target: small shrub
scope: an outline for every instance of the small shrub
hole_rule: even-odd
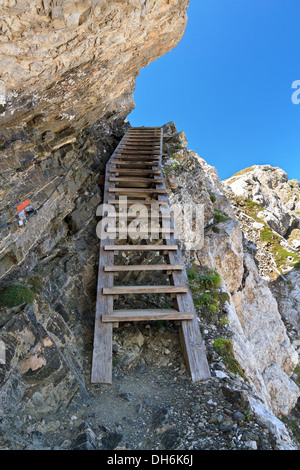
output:
[[[267,243],[274,242],[280,243],[280,237],[274,233],[270,227],[266,225],[261,231],[260,234],[260,240]]]
[[[188,279],[189,281],[190,282],[195,280],[197,275],[197,272],[195,268],[190,268],[186,270]]]
[[[214,194],[209,192],[210,199],[212,203],[215,203],[217,198],[216,197]]]
[[[155,331],[158,332],[162,329],[164,325],[163,321],[159,320],[156,322],[155,323]]]
[[[166,176],[172,171],[176,171],[179,166],[179,162],[176,161],[174,156],[172,155],[169,157],[174,160],[174,161],[169,164],[164,170],[164,172]]]
[[[232,353],[233,346],[229,339],[219,338],[215,340],[213,346],[214,350],[221,356],[227,355]]]
[[[172,148],[169,149],[169,152],[171,152],[175,150],[179,150],[185,148],[179,144],[175,144]]]
[[[293,264],[294,269],[299,270],[300,270],[300,261],[297,261],[297,262]]]
[[[212,271],[208,274],[204,274],[200,275],[197,279],[198,283],[202,289],[216,288],[220,286],[222,279],[220,275],[216,272]]]
[[[221,317],[220,320],[220,324],[223,325],[230,323],[228,316],[223,316],[225,317]]]
[[[24,303],[31,303],[34,301],[35,295],[34,291],[25,286],[21,285],[12,285],[3,288],[0,292],[0,306],[4,307],[11,308],[18,306]]]
[[[225,302],[229,302],[230,298],[228,293],[226,292],[221,292],[219,296],[220,301],[223,305]]]
[[[36,294],[38,294],[42,292],[43,288],[42,282],[41,282],[40,278],[36,277],[32,277],[34,278],[30,278],[27,282],[31,287],[32,291]]]
[[[249,413],[245,411],[244,412],[244,421],[249,422],[253,419],[253,415],[252,415]]]
[[[229,301],[229,296],[226,292],[222,292],[219,288],[222,282],[222,278],[215,270],[209,269],[205,271],[201,268],[195,265],[187,270],[187,274],[191,290],[192,291],[194,304],[196,309],[201,311],[212,320],[215,319],[220,319],[223,314],[222,309],[226,301]]]
[[[196,267],[192,267],[187,270],[187,274],[190,285],[202,290],[206,289],[219,287],[222,281],[221,276],[214,270],[210,270],[205,273],[199,272]]]
[[[262,221],[262,219],[258,218],[258,214],[266,209],[262,206],[262,205],[251,200],[251,199],[246,198],[242,200],[245,208],[245,211],[247,215],[253,218],[257,221]]]
[[[219,338],[214,341],[213,347],[216,352],[222,357],[222,360],[226,368],[235,375],[240,375],[244,380],[248,380],[247,379],[244,372],[239,363],[235,358],[233,352],[233,346],[230,340],[222,338]]]
[[[231,176],[233,177],[243,175],[254,170],[256,168],[253,166],[251,167],[249,167],[245,169],[241,170],[233,175]]]
[[[299,385],[300,385],[300,363],[299,363],[294,370],[294,374],[298,375],[297,376],[297,380],[296,380]]]
[[[195,307],[198,308],[205,307],[209,307],[211,304],[213,298],[211,293],[205,293],[198,295],[194,300]]]
[[[209,311],[212,313],[216,313],[217,309],[217,306],[212,304],[211,303],[208,307]]]
[[[286,264],[289,257],[294,258],[295,262],[293,266],[296,270],[300,269],[300,255],[288,251],[280,245],[281,239],[276,233],[274,233],[270,227],[266,225],[264,229],[261,230],[260,235],[260,240],[269,244],[270,248],[275,260],[277,267],[279,268]]]
[[[221,212],[222,211],[216,209],[215,211],[214,209],[214,215],[215,223],[219,223],[224,222],[228,219],[228,216],[227,216]]]

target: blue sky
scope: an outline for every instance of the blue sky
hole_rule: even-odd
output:
[[[187,29],[182,40],[177,47],[142,70],[137,80],[135,95],[136,108],[127,118],[133,126],[159,126],[174,120],[179,131],[184,130],[189,141],[188,148],[194,150],[210,164],[216,166],[221,179],[225,179],[240,170],[255,164],[269,164],[283,168],[290,178],[300,179],[300,106],[292,103],[292,83],[300,78],[300,0],[190,0]]]

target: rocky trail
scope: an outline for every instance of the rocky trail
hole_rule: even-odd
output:
[[[204,383],[192,383],[187,375],[179,347],[178,333],[172,324],[164,326],[158,331],[146,325],[138,330],[128,324],[116,334],[119,338],[114,344],[114,350],[118,353],[120,337],[126,341],[129,352],[136,350],[136,343],[143,340],[144,347],[157,349],[162,354],[160,359],[150,361],[149,352],[147,362],[143,359],[146,355],[140,354],[139,359],[128,365],[128,355],[121,356],[120,362],[116,365],[116,353],[114,362],[113,385],[86,386],[89,399],[77,392],[63,412],[43,413],[43,407],[46,401],[41,393],[35,392],[31,399],[35,409],[34,413],[15,416],[5,416],[1,421],[1,429],[5,428],[0,441],[1,448],[28,449],[80,449],[93,450],[97,449],[156,450],[172,449],[185,450],[236,450],[277,449],[276,440],[268,428],[251,413],[246,396],[247,385],[225,370],[218,357],[215,357],[213,378]]]

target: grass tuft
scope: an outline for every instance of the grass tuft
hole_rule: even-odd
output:
[[[225,292],[223,292],[219,289],[222,282],[221,276],[214,270],[208,268],[204,273],[200,267],[194,266],[187,270],[187,274],[193,297],[195,307],[197,310],[201,310],[209,316],[215,318],[221,316],[224,304],[229,300],[229,295]]]
[[[243,370],[239,363],[235,358],[233,352],[233,346],[230,340],[222,338],[217,338],[214,342],[213,347],[216,352],[222,357],[222,360],[227,369],[235,375],[240,375],[244,380],[248,380],[247,379]]]
[[[215,211],[214,209],[214,219],[215,223],[219,223],[227,221],[228,217],[227,215],[223,214],[220,210],[216,209]]]
[[[4,307],[11,308],[18,306],[24,303],[33,303],[35,296],[35,292],[27,287],[22,285],[13,285],[2,288],[0,292],[0,306]]]

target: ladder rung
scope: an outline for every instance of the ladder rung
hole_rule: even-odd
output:
[[[138,226],[139,230],[135,232],[135,235],[155,234],[159,233],[166,234],[174,233],[174,228],[163,227],[139,227]],[[130,235],[131,230],[130,227],[120,227],[122,228],[116,227],[118,228],[110,227],[106,227],[108,228],[104,231],[107,233],[115,233],[126,234]]]
[[[160,222],[161,220],[160,219],[166,220],[170,220],[172,215],[168,214],[164,214],[159,212],[158,214],[153,214],[153,216],[150,212],[147,216],[138,216],[135,214],[123,214],[118,212],[114,214],[108,214],[104,217],[107,218],[112,218],[117,220],[115,221],[119,221],[133,220],[138,219],[138,221],[152,221],[152,219],[156,222]]]
[[[164,194],[167,192],[163,189],[158,189],[152,188],[154,189],[140,188],[132,188],[128,187],[130,188],[110,188],[109,187],[108,192],[113,193],[135,193],[140,194],[138,193],[145,194]]]
[[[141,134],[135,133],[127,136],[127,138],[134,140],[136,139],[145,140],[150,140],[160,142],[160,135],[156,134]]]
[[[129,153],[137,154],[135,153],[141,153],[142,149],[148,153],[151,154],[155,153],[159,155],[160,153],[159,146],[148,145],[148,146],[144,144],[144,143],[140,145],[140,147],[136,144],[127,144],[123,146],[118,147],[118,153],[122,153],[126,150]]]
[[[145,150],[147,151],[133,150],[129,149],[127,150],[118,149],[118,151],[114,154],[118,157],[121,156],[124,158],[130,158],[130,156],[137,158],[138,156],[142,159],[148,158],[150,157],[156,159],[160,157],[160,153],[159,151]]]
[[[188,292],[188,286],[169,286],[165,285],[151,286],[147,285],[145,286],[117,286],[109,288],[103,288],[103,295],[114,295],[133,294],[156,293],[168,293],[173,294],[177,293],[180,294]]]
[[[160,145],[160,139],[155,137],[127,137],[123,142],[124,144],[128,143],[132,144],[136,143],[141,144],[152,145],[152,144],[159,147]]]
[[[120,144],[118,148],[119,149],[129,149],[139,150],[143,149],[148,150],[155,150],[160,149],[160,144],[150,143],[141,142],[143,143],[137,143],[125,142],[127,143]]]
[[[153,178],[133,177],[127,176],[129,177],[113,177],[109,178],[109,182],[121,182],[136,183],[147,183],[151,184],[152,183],[156,184],[160,184],[164,181],[160,178],[156,178],[158,179]]]
[[[154,150],[148,149],[150,150],[142,150],[136,149],[138,150],[128,149],[121,149],[120,152],[118,148],[118,153],[117,151],[116,155],[123,155],[128,156],[126,155],[139,156],[149,155],[153,156],[154,155],[158,156],[160,155],[160,151]]]
[[[149,205],[159,205],[164,204],[164,205],[168,204],[168,201],[159,201],[154,199],[146,200],[133,200],[127,199],[125,204],[121,201],[118,199],[109,199],[107,202],[107,204],[117,205],[124,206],[124,205],[127,206],[136,204]]]
[[[137,139],[135,138],[146,139],[150,139],[160,141],[160,136],[159,134],[147,133],[130,133],[132,134],[128,134],[126,138]]]
[[[160,133],[156,132],[139,132],[133,131],[135,132],[127,132],[129,133],[125,136],[128,137],[150,137],[159,139],[161,135]]]
[[[131,321],[141,321],[174,320],[189,320],[193,319],[193,313],[183,313],[176,310],[170,309],[153,309],[131,310],[114,310],[113,314],[109,315],[102,315],[102,322],[106,322]]]
[[[161,132],[161,128],[159,127],[133,127],[129,129],[128,133],[135,132],[141,132],[139,133],[148,132],[152,132],[159,133]]]
[[[127,165],[129,170],[130,169],[132,168],[132,165],[139,165],[155,167],[158,163],[158,161],[139,161],[133,160],[135,161],[119,161],[113,160],[109,163],[123,166],[126,165]]]
[[[103,247],[105,251],[175,251],[178,249],[178,245],[140,245],[136,244],[138,245],[104,245],[104,247]]]
[[[176,265],[166,264],[162,264],[160,265],[118,265],[104,266],[104,271],[109,272],[117,272],[138,271],[179,271],[183,270],[184,266],[180,264]]]
[[[159,175],[161,174],[161,170],[154,170],[148,169],[150,170],[144,169],[121,169],[114,168],[107,170],[111,173],[116,173],[132,175],[132,176],[137,175],[147,175],[145,174],[151,175],[149,174]]]
[[[154,149],[140,149],[134,150],[125,146],[124,149],[122,149],[120,153],[129,154],[147,154],[151,153],[156,154],[160,154],[160,150]],[[118,152],[120,148],[121,147],[118,147]]]
[[[141,133],[143,134],[139,133],[134,132],[136,133],[127,133],[125,137],[124,135],[124,139],[128,139],[133,138],[131,139],[140,138],[153,139],[160,140],[161,134],[159,133]]]
[[[143,155],[145,154],[136,153],[138,154],[129,153],[131,154],[119,153],[115,154],[115,159],[121,160],[124,161],[133,161],[137,160],[139,161],[143,161],[151,159],[151,161],[158,160],[160,159],[159,155],[151,153],[150,155],[150,153]]]

